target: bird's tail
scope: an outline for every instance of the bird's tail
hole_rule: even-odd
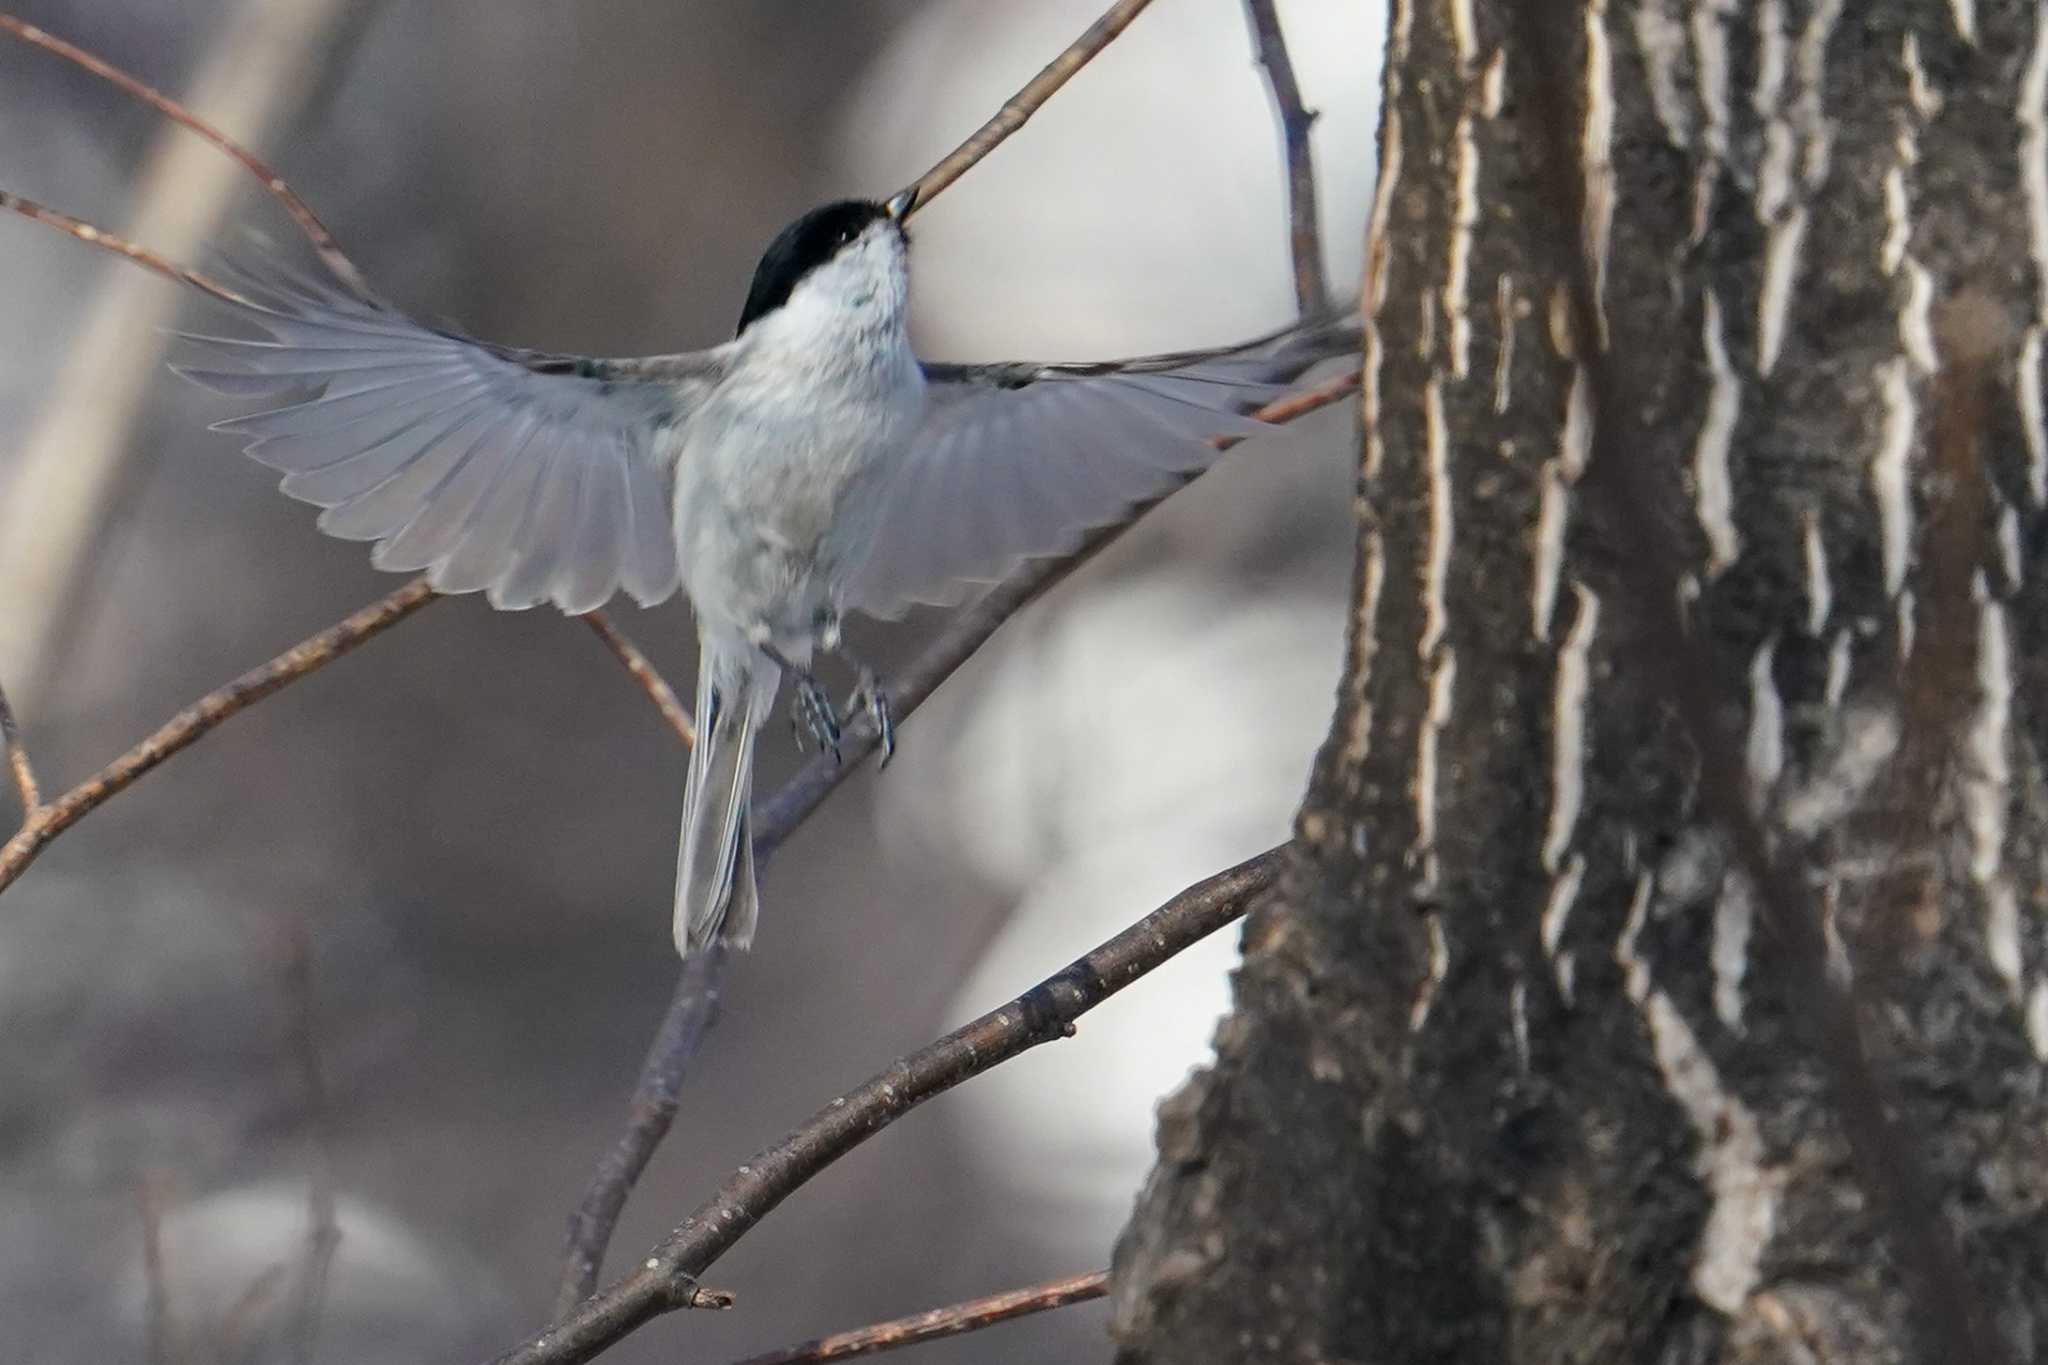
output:
[[[700,637],[700,663],[696,705],[697,731],[684,800],[672,932],[678,951],[686,956],[717,938],[738,949],[749,946],[758,916],[758,898],[749,814],[754,737],[779,681],[779,669],[753,651],[732,651]]]

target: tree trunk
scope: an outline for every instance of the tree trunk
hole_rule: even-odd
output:
[[[1359,550],[1345,684],[1301,814],[1290,872],[1253,916],[1217,1063],[1161,1106],[1158,1162],[1117,1253],[1114,1327],[1123,1361],[1878,1362],[1928,1359],[1929,1301],[1887,1190],[1856,1162],[1812,1012],[1824,984],[1776,932],[1701,791],[1701,752],[1674,711],[1583,475],[1598,412],[1625,414],[1626,455],[1650,469],[1667,506],[1642,507],[1686,561],[1681,604],[1770,848],[1795,862],[1897,1125],[1887,1141],[1933,1196],[1921,1237],[1956,1250],[1977,1320],[2014,1360],[2048,1359],[2048,941],[2042,916],[2048,789],[2033,679],[2048,671],[2048,606],[2036,555],[2048,469],[2041,363],[2048,312],[2048,8],[2015,0],[1586,0],[1556,71],[1518,41],[1518,0],[1393,0],[1379,183],[1368,241]],[[1617,390],[1599,407],[1573,351],[1568,285],[1543,237],[1558,212],[1533,93],[1547,77],[1569,86],[1578,224]]]

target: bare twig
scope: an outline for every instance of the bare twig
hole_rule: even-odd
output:
[[[373,297],[361,272],[340,248],[326,226],[268,163],[172,98],[103,59],[8,14],[0,13],[0,31],[64,58],[108,82],[214,145],[248,170],[274,196],[299,227],[330,271],[360,297]]]
[[[0,686],[0,748],[4,748],[5,757],[26,820],[34,816],[41,806],[40,788],[20,731],[19,724],[4,689]]]
[[[157,730],[89,778],[37,810],[0,850],[0,892],[10,886],[51,841],[100,805],[241,711],[341,656],[413,614],[436,597],[425,578],[413,580],[183,708]]]
[[[563,1266],[553,1316],[563,1318],[596,1287],[606,1249],[629,1196],[674,1122],[686,1073],[718,1017],[721,987],[730,951],[723,942],[715,941],[684,959],[670,1004],[646,1054],[634,1091],[628,1123],[598,1164],[569,1222]]]
[[[983,126],[907,188],[911,198],[902,215],[907,218],[951,185],[1021,127],[1077,72],[1087,65],[1145,9],[1151,0],[1117,0],[1090,27],[1001,107]]]
[[[974,1332],[1001,1322],[1103,1297],[1109,1290],[1109,1272],[1104,1270],[1001,1293],[845,1332],[838,1333],[743,1359],[734,1365],[816,1365],[884,1352],[908,1345]]]
[[[1310,133],[1317,114],[1304,105],[1273,0],[1245,0],[1258,58],[1275,102],[1283,140],[1287,173],[1291,255],[1298,309],[1304,317],[1317,315],[1328,308],[1328,293],[1321,242]]]
[[[664,720],[686,748],[693,746],[695,736],[693,719],[672,688],[637,645],[618,628],[602,610],[587,612],[582,619],[648,695]]]
[[[249,302],[234,291],[204,275],[181,266],[144,247],[101,229],[92,224],[13,193],[0,190],[0,207],[63,232],[92,247],[121,256],[169,280],[186,284],[220,300],[246,306]]]
[[[1564,286],[1575,359],[1582,366],[1593,416],[1590,456],[1580,487],[1614,542],[1617,598],[1629,606],[1641,635],[1628,661],[1671,706],[1691,741],[1702,813],[1729,838],[1735,863],[1755,888],[1761,921],[1785,951],[1796,988],[1790,994],[1812,1031],[1860,1187],[1888,1226],[1890,1249],[1913,1291],[1911,1317],[1931,1359],[1999,1363],[2011,1357],[1985,1319],[1946,1219],[1937,1211],[1916,1133],[1873,1064],[1861,1030],[1856,982],[1842,983],[1830,972],[1821,909],[1791,851],[1775,844],[1749,805],[1741,736],[1728,725],[1715,680],[1725,676],[1708,633],[1687,628],[1679,610],[1683,536],[1667,534],[1658,464],[1629,435],[1632,385],[1606,342],[1592,270],[1580,245],[1586,189],[1577,165],[1578,116],[1571,87],[1569,45],[1581,28],[1578,8],[1554,1],[1517,5],[1518,53],[1526,70],[1530,143],[1555,194],[1541,197],[1553,216],[1536,239]]]
[[[632,1188],[671,1126],[687,1067],[715,1019],[715,990],[727,958],[720,952],[715,962],[688,960],[637,1082],[627,1127],[597,1167],[572,1217],[556,1309],[558,1319],[594,1290],[611,1235]],[[900,719],[906,718],[1011,617],[1109,545],[1154,503],[1133,510],[1124,523],[1095,532],[1072,556],[1035,563],[961,612],[891,685],[891,702]],[[764,865],[778,847],[875,748],[879,737],[864,719],[849,727],[841,742],[842,762],[825,753],[814,757],[758,810],[755,821],[755,856]],[[1253,414],[1261,420],[1279,425],[1338,401],[1358,388],[1358,371],[1352,370],[1316,387],[1280,397]],[[1226,449],[1244,439],[1232,436],[1216,442]]]
[[[1009,1003],[894,1064],[830,1104],[785,1138],[756,1155],[727,1178],[714,1195],[656,1247],[631,1275],[589,1299],[533,1338],[498,1358],[497,1365],[554,1365],[585,1361],[656,1316],[697,1304],[696,1278],[779,1204],[824,1169],[923,1102],[1038,1045],[1072,1035],[1077,1018],[1191,945],[1235,920],[1277,878],[1287,851],[1283,845],[1198,883],[1079,960]]]

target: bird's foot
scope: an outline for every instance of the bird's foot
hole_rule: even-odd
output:
[[[895,752],[895,742],[893,713],[883,681],[869,668],[860,666],[857,685],[849,698],[846,710],[863,710],[874,726],[877,735],[879,755],[878,768],[886,766]]]
[[[835,763],[840,762],[841,723],[827,693],[815,676],[807,672],[800,672],[796,675],[791,710],[792,728],[800,748],[808,747],[806,742],[832,754]]]

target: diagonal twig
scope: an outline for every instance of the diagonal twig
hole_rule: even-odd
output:
[[[410,582],[186,706],[155,731],[92,776],[33,812],[16,834],[0,847],[0,892],[13,883],[48,844],[83,817],[182,750],[250,706],[343,655],[415,613],[437,597],[423,577]]]
[[[603,610],[592,610],[581,618],[646,693],[668,726],[686,748],[694,746],[695,734],[693,719],[671,686],[637,645],[616,626]]]
[[[829,1104],[785,1138],[755,1155],[726,1179],[711,1198],[651,1251],[631,1275],[585,1301],[534,1337],[496,1359],[495,1365],[558,1365],[586,1361],[658,1315],[699,1305],[697,1278],[778,1205],[830,1165],[918,1105],[1032,1048],[1071,1035],[1079,1017],[1198,941],[1234,921],[1277,879],[1288,851],[1284,844],[1196,884],[1089,953],[1015,999],[894,1064]]]
[[[1088,64],[1146,8],[1151,0],[1117,0],[1081,35],[1002,106],[985,124],[906,189],[911,197],[901,216],[906,218],[936,197],[1020,128],[1076,73]]]
[[[1285,153],[1291,253],[1298,310],[1305,317],[1315,316],[1328,309],[1328,293],[1319,225],[1317,190],[1309,133],[1318,115],[1305,107],[1273,0],[1246,0],[1247,14],[1252,30],[1259,64],[1263,67],[1276,107]]]
[[[716,1017],[716,990],[727,959],[721,951],[715,961],[688,959],[635,1086],[628,1124],[598,1164],[572,1215],[555,1310],[559,1319],[595,1289],[606,1249],[629,1194],[672,1124],[688,1066]],[[959,614],[891,686],[892,705],[904,720],[1011,617],[1105,548],[1153,504],[1145,504],[1122,523],[1096,532],[1071,556],[1037,563],[995,588]],[[754,822],[756,863],[764,865],[778,847],[876,747],[879,737],[863,718],[842,737],[842,763],[823,753],[813,758],[761,807]],[[1317,387],[1282,396],[1252,414],[1268,423],[1286,423],[1336,402],[1357,389],[1360,375],[1353,369]],[[1226,450],[1243,438],[1232,436],[1217,441]]]
[[[373,297],[361,272],[340,248],[335,239],[311,208],[268,163],[172,98],[103,59],[9,14],[0,13],[0,31],[68,60],[109,83],[207,141],[246,168],[274,196],[299,227],[329,270],[361,298]]]
[[[918,1343],[974,1332],[1005,1321],[1104,1297],[1109,1289],[1109,1271],[1103,1270],[1000,1293],[820,1338],[745,1358],[734,1365],[817,1365],[879,1353]]]
[[[724,942],[716,940],[684,959],[670,1003],[647,1051],[631,1100],[628,1122],[599,1161],[570,1219],[553,1317],[564,1317],[596,1288],[607,1247],[632,1190],[671,1128],[679,1108],[682,1087],[707,1035],[718,1019],[722,983],[731,951]]]
[[[0,190],[0,207],[65,233],[90,246],[125,258],[167,279],[188,285],[222,301],[247,307],[248,301],[231,289],[204,275],[177,264],[146,248],[100,228],[91,223],[8,191]]]

